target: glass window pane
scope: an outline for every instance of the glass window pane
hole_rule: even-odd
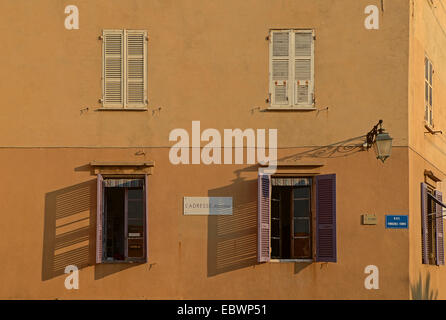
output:
[[[295,217],[294,222],[294,236],[308,236],[310,233],[310,223],[309,219],[296,219]]]
[[[272,220],[271,223],[271,236],[274,237],[280,237],[280,220]]]
[[[429,87],[429,105],[432,106],[433,105],[432,100],[432,89],[433,88]]]
[[[428,66],[428,61],[429,60],[425,59],[425,79],[428,80],[429,76],[428,78],[429,73]]]
[[[308,217],[310,212],[309,207],[309,200],[294,200],[294,217]]]
[[[429,98],[429,86],[427,82],[425,82],[425,101],[427,102]]]
[[[142,219],[144,214],[144,204],[142,200],[129,200],[128,203],[128,217],[129,219],[133,218],[137,218]]]
[[[433,71],[433,67],[431,63],[429,63],[429,82],[432,86],[432,79]]]
[[[309,198],[310,194],[310,188],[308,187],[298,187],[293,189],[294,199],[305,198]]]
[[[143,189],[128,189],[128,199],[143,199]]]

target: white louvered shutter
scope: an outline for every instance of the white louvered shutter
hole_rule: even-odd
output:
[[[123,45],[124,39],[124,35],[122,30],[103,30],[103,95],[102,102],[104,107],[118,107],[123,106],[124,98],[124,85],[123,81],[124,59]]]
[[[147,53],[147,40],[146,42],[147,35],[146,31],[132,30],[128,30],[126,33],[126,64],[125,68],[126,90],[125,94],[126,106],[131,107],[139,107],[146,106],[147,94],[147,76],[146,78],[147,63],[146,59]]]
[[[290,30],[284,30],[282,31],[271,31],[270,54],[270,86],[271,104],[277,106],[288,106],[292,101],[289,96],[290,74]]]
[[[294,79],[293,84],[294,90],[294,104],[300,106],[313,106],[314,82],[314,36],[312,31],[304,31],[296,30],[294,33]]]

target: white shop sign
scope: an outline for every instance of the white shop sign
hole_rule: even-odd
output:
[[[232,197],[184,197],[184,201],[183,212],[184,215],[232,215],[233,210]]]

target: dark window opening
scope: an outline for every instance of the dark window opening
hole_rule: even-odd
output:
[[[145,218],[146,220],[144,179],[123,179],[119,180],[113,179],[104,179],[104,211],[103,244],[104,248],[103,257],[104,261],[116,262],[137,261],[144,260],[146,247],[145,234]]]
[[[312,253],[311,200],[311,179],[307,180],[310,184],[301,186],[272,186],[271,209],[271,258],[276,259],[312,259]]]

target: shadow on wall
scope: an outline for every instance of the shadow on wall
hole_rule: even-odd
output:
[[[47,193],[45,197],[45,210],[44,233],[42,267],[42,280],[45,281],[64,274],[65,267],[69,265],[75,265],[79,270],[88,266],[95,265],[95,278],[96,280],[137,265],[139,264],[95,264],[96,254],[96,207],[97,181],[94,179],[89,181]]]
[[[433,290],[430,286],[430,274],[428,273],[426,277],[424,286],[423,286],[421,273],[420,273],[418,282],[415,284],[411,285],[412,300],[436,300],[438,296],[438,290]]]
[[[45,199],[45,214],[42,271],[42,280],[44,281],[63,274],[66,266],[75,265],[79,269],[95,264],[96,208],[96,180],[89,181],[51,192],[46,194]]]
[[[233,216],[208,216],[208,247],[207,251],[208,261],[208,276],[210,277],[223,273],[255,265],[257,264],[257,180],[252,180],[246,181],[242,178],[238,178],[230,185],[208,191],[208,197],[233,197]]]

